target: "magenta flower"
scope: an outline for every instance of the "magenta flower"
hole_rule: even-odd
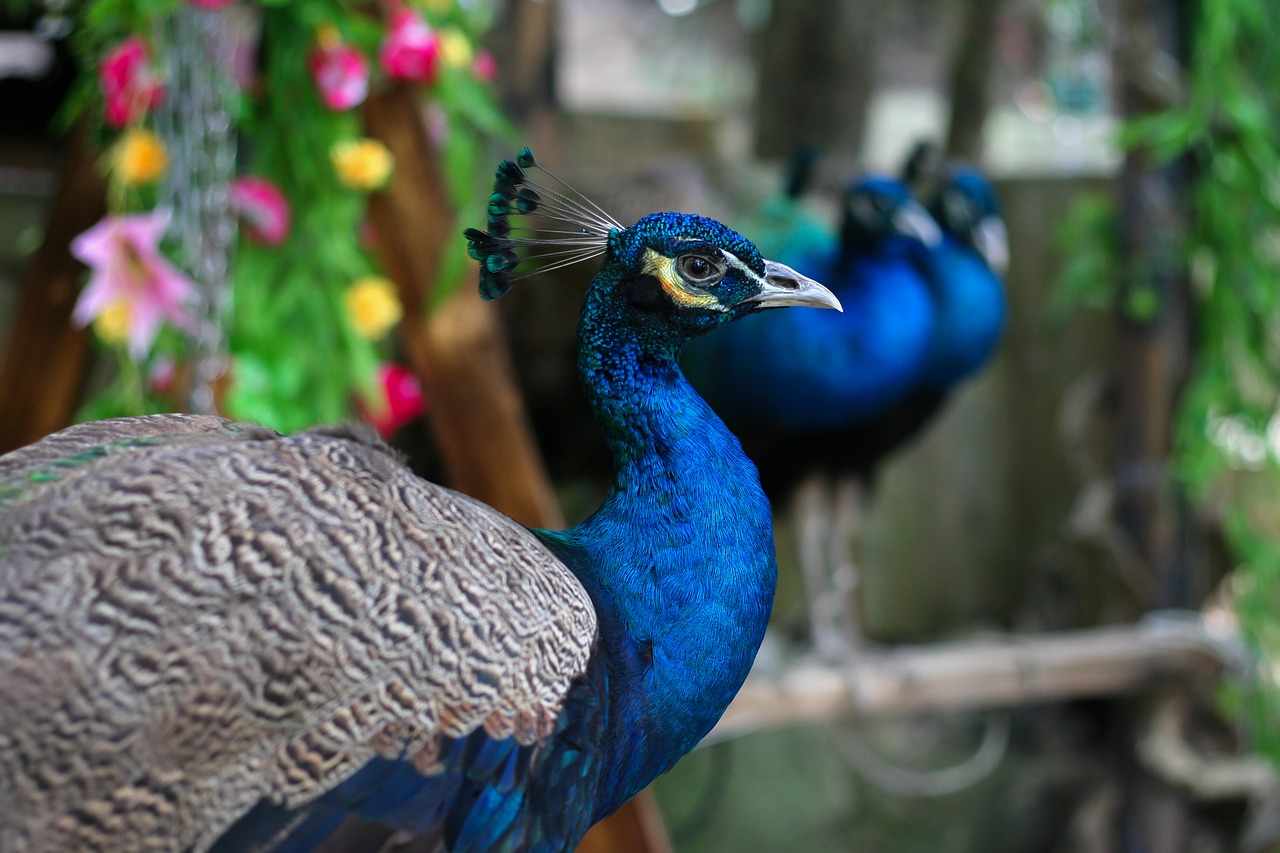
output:
[[[104,57],[99,68],[99,78],[104,100],[106,124],[114,128],[121,128],[145,115],[147,111],[162,101],[165,87],[151,66],[146,46],[138,36],[129,36]]]
[[[255,242],[271,246],[281,245],[288,237],[291,221],[291,208],[282,191],[271,181],[257,177],[244,177],[233,180],[229,192],[229,198],[232,209],[239,215],[248,237]]]
[[[310,69],[323,101],[329,109],[337,111],[349,109],[363,102],[367,95],[369,84],[369,70],[367,61],[360,51],[340,41],[335,31],[326,30],[322,35],[317,46],[310,56]]]
[[[426,407],[425,397],[418,379],[410,370],[398,364],[386,363],[379,367],[378,384],[384,394],[377,411],[372,411],[366,407],[361,407],[363,417],[385,438],[390,439],[397,431],[422,414]]]
[[[489,83],[495,79],[497,74],[497,63],[493,56],[488,50],[479,49],[472,62],[472,71],[475,77],[482,82]]]
[[[159,242],[167,228],[168,212],[160,210],[144,214],[108,216],[72,241],[71,253],[90,268],[90,280],[77,302],[71,319],[83,327],[106,311],[123,311],[129,352],[136,360],[146,356],[165,319],[178,328],[191,328],[192,319],[183,306],[197,299],[198,293],[195,284],[167,261],[159,252]]]
[[[388,30],[379,50],[379,58],[382,68],[390,78],[428,84],[435,79],[440,48],[439,38],[418,11],[402,7],[392,13]]]

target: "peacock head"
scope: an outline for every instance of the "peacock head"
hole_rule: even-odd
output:
[[[925,208],[913,199],[907,185],[901,180],[879,176],[868,176],[854,182],[845,190],[841,229],[841,244],[846,253],[871,252],[889,245],[901,244],[904,240],[928,247],[936,246],[941,240],[940,228]]]
[[[974,168],[959,167],[949,170],[929,209],[943,231],[977,251],[994,271],[1003,274],[1007,268],[1009,255],[1007,234],[996,195],[989,181]]]
[[[499,164],[489,205],[488,230],[466,229],[470,252],[481,265],[480,290],[487,300],[503,295],[521,278],[603,255],[603,264],[592,285],[598,299],[622,309],[629,321],[678,345],[725,322],[771,307],[804,306],[841,309],[838,299],[822,285],[784,265],[764,259],[752,242],[715,220],[687,213],[653,213],[626,228],[559,179],[560,189],[533,180],[528,173],[538,165],[527,147],[513,160]],[[514,216],[536,216],[553,224],[549,227],[524,228],[511,223]]]

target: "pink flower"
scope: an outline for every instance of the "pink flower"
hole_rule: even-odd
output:
[[[99,79],[104,98],[106,123],[113,128],[121,128],[145,115],[147,111],[162,101],[165,88],[151,67],[146,47],[139,37],[132,36],[125,39],[104,57],[99,67]]]
[[[392,13],[387,33],[380,48],[379,57],[382,68],[390,78],[428,84],[434,80],[440,48],[439,39],[419,12],[406,8],[401,8]]]
[[[497,63],[493,56],[488,50],[480,49],[476,54],[472,63],[472,74],[482,82],[488,83],[493,81],[497,74]]]
[[[379,366],[378,383],[384,393],[379,411],[372,411],[362,406],[362,415],[383,437],[389,439],[401,428],[422,414],[426,410],[425,397],[417,377],[408,369],[398,364],[389,363]]]
[[[160,254],[158,246],[168,224],[168,211],[158,210],[146,214],[108,216],[72,241],[71,253],[90,268],[90,278],[74,309],[72,320],[81,327],[108,311],[122,312],[129,352],[137,360],[146,355],[165,320],[180,328],[190,328],[192,320],[182,306],[195,300],[198,294],[195,284],[173,266]]]
[[[172,358],[162,356],[154,359],[147,377],[147,389],[157,393],[166,394],[174,391],[177,377],[177,366]]]
[[[321,36],[319,43],[310,56],[310,69],[323,101],[329,109],[337,111],[349,109],[363,102],[367,95],[369,84],[369,70],[367,60],[357,49],[342,42],[334,30],[326,30]]]
[[[242,177],[232,182],[229,192],[230,206],[241,218],[249,238],[256,242],[271,246],[281,245],[288,237],[291,221],[291,209],[285,196],[275,184],[268,180],[256,177]]]

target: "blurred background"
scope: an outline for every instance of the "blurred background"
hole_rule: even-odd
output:
[[[658,812],[622,851],[1256,851],[1280,849],[1280,703],[1277,698],[1280,584],[1280,291],[1280,57],[1280,14],[1268,0],[808,0],[446,0],[409,4],[435,38],[429,70],[390,66],[378,44],[396,25],[393,10],[319,0],[284,3],[6,0],[0,33],[0,451],[87,417],[200,406],[285,429],[355,416],[372,420],[427,475],[487,499],[529,523],[575,522],[595,508],[609,486],[609,460],[579,392],[572,356],[579,297],[592,272],[588,263],[523,283],[495,307],[478,303],[460,229],[481,223],[493,163],[528,143],[554,172],[625,224],[656,209],[705,213],[753,235],[801,151],[818,152],[804,189],[790,209],[836,230],[846,184],[866,172],[897,175],[921,141],[992,180],[1008,233],[1005,324],[995,354],[915,437],[883,461],[873,493],[839,528],[857,568],[839,604],[849,615],[843,653],[815,652],[798,514],[776,501],[781,580],[772,633],[739,713],[654,787]],[[68,247],[100,219],[172,211],[163,252],[203,289],[201,323],[143,339],[106,315],[71,320],[86,274]],[[317,57],[338,64],[365,55],[364,94],[327,88]],[[271,183],[258,209],[232,183],[247,176]],[[134,36],[145,55],[135,67],[116,52]],[[134,78],[139,67],[165,85],[156,99]],[[132,95],[123,115],[109,112],[121,85]],[[342,143],[376,142],[349,164]]]

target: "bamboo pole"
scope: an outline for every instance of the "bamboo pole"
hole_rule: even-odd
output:
[[[1210,682],[1221,673],[1224,662],[1237,656],[1235,637],[1211,630],[1202,619],[1152,619],[1133,625],[1037,635],[1014,635],[924,646],[866,650],[844,665],[802,659],[777,673],[754,672],[705,743],[768,729],[866,716],[1015,706],[1139,692],[1169,683]]]

